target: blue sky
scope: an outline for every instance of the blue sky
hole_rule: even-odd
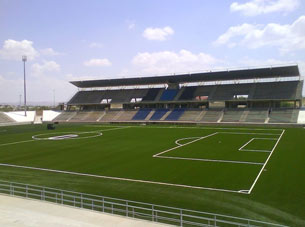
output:
[[[28,100],[33,102],[52,101],[54,89],[57,101],[67,101],[77,89],[67,81],[86,79],[129,77],[206,70],[210,69],[282,64],[298,62],[303,75],[305,70],[305,2],[300,0],[255,0],[211,1],[197,0],[177,1],[170,0],[122,1],[92,1],[67,1],[54,0],[34,1],[0,0],[0,102],[19,102],[19,95],[23,93],[21,55],[26,54],[29,59],[27,63],[28,87]]]

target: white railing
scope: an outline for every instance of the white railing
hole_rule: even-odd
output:
[[[63,190],[52,188],[5,181],[0,181],[0,193],[9,195],[41,200],[80,208],[126,216],[129,217],[141,219],[180,226],[270,226],[279,227],[284,225],[277,224],[242,218],[205,212],[201,212],[197,211],[157,205],[153,204],[132,201],[94,195]]]

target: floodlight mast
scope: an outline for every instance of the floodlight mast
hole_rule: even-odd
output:
[[[25,63],[27,60],[27,56],[23,55],[25,56],[22,56],[22,60],[24,64],[24,104],[25,116],[27,116],[27,112],[26,97],[26,76],[25,67]]]

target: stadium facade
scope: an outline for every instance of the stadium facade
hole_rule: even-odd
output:
[[[148,122],[176,122],[219,123],[223,122],[230,123],[297,123],[299,110],[302,106],[302,94],[303,82],[297,65],[258,68],[195,73],[165,76],[129,78],[100,80],[74,81],[70,82],[78,88],[78,92],[67,102],[66,111],[54,119],[54,121],[65,122]]]

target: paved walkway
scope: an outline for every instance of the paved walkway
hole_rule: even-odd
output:
[[[163,225],[156,223],[145,221],[119,216],[101,213],[88,210],[59,205],[40,201],[20,198],[0,195],[0,226],[13,227],[42,227],[40,226],[49,227],[89,227],[94,227],[98,226],[109,227],[115,226],[122,227],[138,227],[142,226],[149,227],[159,227]]]

